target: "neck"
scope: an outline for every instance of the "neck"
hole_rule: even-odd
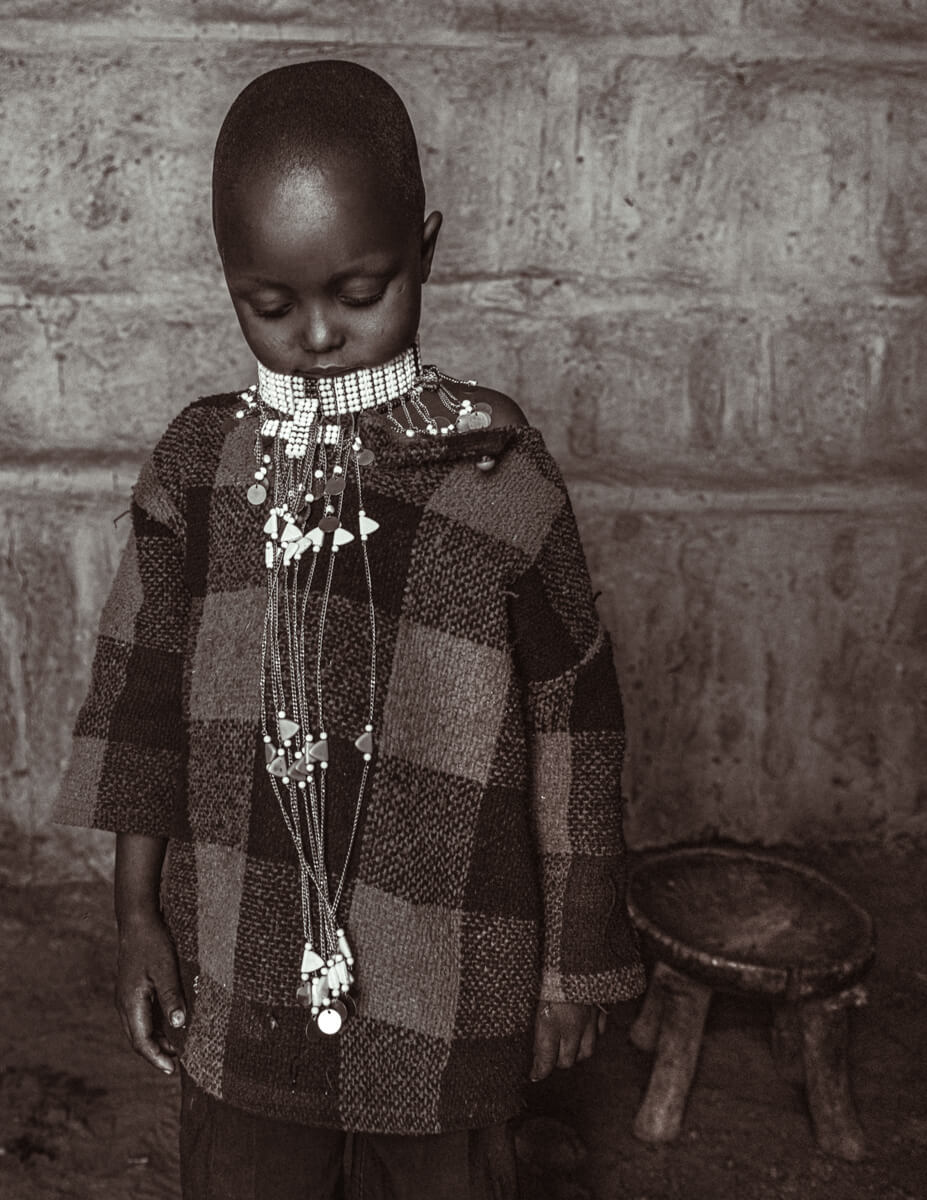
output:
[[[360,368],[344,374],[325,376],[277,373],[258,363],[258,391],[265,405],[283,415],[318,411],[322,417],[338,417],[371,409],[392,407],[406,396],[419,380],[421,370],[417,343],[381,365]]]

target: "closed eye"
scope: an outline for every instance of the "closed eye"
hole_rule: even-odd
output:
[[[342,295],[338,298],[342,303],[350,307],[364,307],[373,305],[380,301],[385,294],[385,288],[375,294],[361,297],[357,296]]]
[[[262,319],[271,320],[281,319],[291,311],[292,305],[286,305],[274,309],[264,310],[255,308],[254,311],[256,316]]]

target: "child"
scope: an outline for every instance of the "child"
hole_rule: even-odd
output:
[[[59,819],[116,831],[117,1004],[134,1049],[167,1074],[180,1053],[182,1195],[193,1198],[340,1196],[345,1133],[351,1132],[351,1195],[448,1199],[516,1195],[509,1119],[521,1109],[524,1083],[589,1056],[602,1027],[600,1005],[636,995],[643,976],[625,912],[619,781],[623,728],[608,639],[599,624],[564,483],[539,436],[508,397],[420,365],[415,337],[442,214],[427,215],[414,133],[399,96],[373,71],[342,61],[289,65],[259,77],[236,99],[220,131],[214,165],[213,222],[228,287],[245,339],[259,361],[256,387],[194,402],[174,420],[142,471],[133,495],[133,531],[103,616],[90,691],[79,716]]]

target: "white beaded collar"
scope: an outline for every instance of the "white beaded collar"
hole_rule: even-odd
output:
[[[322,418],[334,418],[396,403],[418,384],[421,371],[417,346],[412,346],[381,365],[361,368],[341,375],[321,376],[276,373],[258,362],[258,392],[266,405],[282,415],[292,416],[300,412],[314,413],[318,411]]]

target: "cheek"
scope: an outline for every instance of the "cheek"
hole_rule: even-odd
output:
[[[257,321],[253,317],[236,310],[242,334],[246,343],[254,356],[270,369],[285,372],[291,369],[293,356],[282,327],[278,330],[264,322]]]

